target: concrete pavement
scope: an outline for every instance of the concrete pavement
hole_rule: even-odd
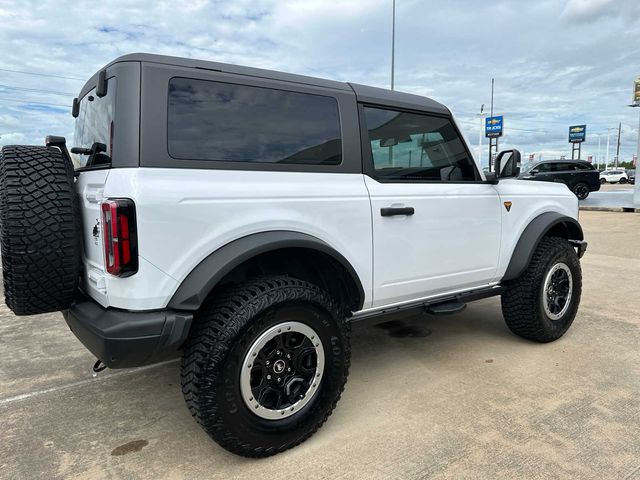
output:
[[[601,186],[600,190],[595,192],[591,192],[587,199],[580,201],[580,208],[597,208],[634,209],[634,185],[624,184],[606,184]]]
[[[470,304],[464,313],[447,317],[422,317],[395,324],[354,327],[352,369],[345,393],[328,423],[311,439],[289,452],[263,460],[250,460],[230,455],[211,441],[192,420],[181,397],[177,362],[132,371],[107,371],[94,379],[89,371],[93,360],[67,329],[59,314],[17,318],[3,305],[0,311],[0,479],[121,479],[362,478],[366,480],[404,478],[521,478],[640,479],[640,318],[636,288],[640,280],[640,215],[603,212],[580,212],[590,249],[583,259],[584,286],[583,299],[576,321],[565,337],[549,345],[534,344],[515,337],[504,326],[497,298]]]

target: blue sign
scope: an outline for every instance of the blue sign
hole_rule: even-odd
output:
[[[503,132],[503,115],[497,116],[489,117],[485,119],[485,137],[498,137],[502,136]]]
[[[585,141],[586,137],[586,125],[577,125],[569,127],[569,143],[580,143]]]

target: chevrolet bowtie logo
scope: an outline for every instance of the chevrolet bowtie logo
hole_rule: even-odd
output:
[[[504,204],[505,207],[508,213],[510,211],[512,204],[513,203],[509,201],[505,201]]]

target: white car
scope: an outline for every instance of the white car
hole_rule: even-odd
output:
[[[74,335],[98,358],[94,369],[140,366],[181,354],[181,387],[189,410],[210,437],[232,453],[253,457],[273,455],[305,441],[327,420],[344,390],[350,363],[350,326],[353,322],[415,312],[456,313],[472,300],[501,295],[503,316],[510,331],[538,343],[559,339],[573,323],[580,301],[582,276],[579,259],[587,248],[578,219],[578,198],[562,183],[518,181],[520,154],[515,149],[498,154],[495,174],[480,171],[448,108],[428,98],[371,87],[224,64],[136,53],[117,59],[92,76],[74,101],[75,139],[69,155],[63,137],[47,137],[46,146],[5,146],[0,157],[0,226],[6,304],[19,316],[61,310]]]
[[[628,182],[628,177],[627,172],[623,169],[614,169],[610,170],[606,170],[600,173],[600,181],[602,184],[607,183],[617,183],[624,184]]]

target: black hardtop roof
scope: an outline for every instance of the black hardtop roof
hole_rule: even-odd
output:
[[[155,63],[183,67],[219,71],[241,75],[278,80],[295,83],[304,84],[345,91],[354,91],[359,102],[390,105],[400,108],[424,110],[444,114],[450,114],[448,108],[438,102],[427,97],[363,85],[275,71],[223,63],[178,57],[143,53],[133,53],[118,57],[107,65],[103,69],[120,62],[136,62]],[[85,85],[82,90],[82,94],[94,87],[98,76],[98,71]]]

